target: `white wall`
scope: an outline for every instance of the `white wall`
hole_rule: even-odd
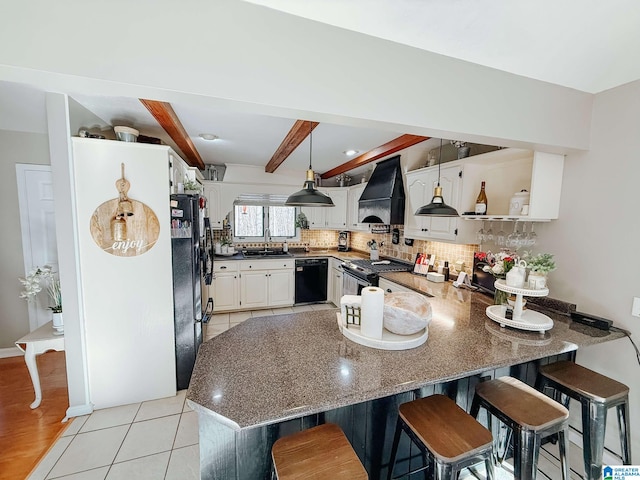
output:
[[[592,95],[533,80],[312,21],[236,0],[198,1],[154,1],[152,11],[146,2],[114,2],[109,9],[101,4],[79,0],[28,0],[8,4],[5,8],[8,21],[0,31],[0,44],[23,46],[0,50],[0,79],[48,86],[49,91],[125,96],[188,103],[203,108],[239,108],[257,113],[374,127],[447,138],[454,137],[477,143],[529,147],[536,146],[583,148],[588,146]],[[33,44],[39,48],[23,48]]]
[[[597,95],[594,103],[591,146],[589,151],[583,154],[568,155],[565,162],[560,218],[546,226],[541,237],[543,242],[536,250],[553,252],[557,258],[558,270],[550,274],[550,289],[553,297],[576,303],[579,311],[589,312],[613,320],[615,325],[631,331],[636,342],[640,345],[640,319],[630,316],[633,296],[640,296],[640,256],[638,252],[640,235],[640,165],[638,149],[638,137],[640,130],[640,80]],[[587,348],[578,352],[578,362],[624,383],[630,387],[632,434],[634,462],[640,461],[640,369],[630,342],[626,339]],[[608,433],[615,434],[615,413],[610,412]],[[619,451],[616,435],[608,435],[608,445]]]
[[[49,164],[48,135],[0,130],[0,166],[5,181],[0,189],[0,223],[3,227],[0,234],[2,248],[0,250],[0,285],[0,306],[0,349],[14,347],[14,341],[29,332],[29,323],[27,303],[18,296],[23,289],[17,277],[25,277],[19,210],[15,163],[38,164]]]

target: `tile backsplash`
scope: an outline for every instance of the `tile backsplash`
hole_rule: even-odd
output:
[[[420,240],[415,240],[412,246],[405,245],[404,240],[403,229],[401,225],[393,227],[400,229],[400,244],[392,244],[392,233],[380,234],[375,234],[363,232],[350,232],[350,249],[366,252],[370,251],[366,243],[375,238],[379,246],[380,256],[391,257],[410,262],[415,261],[417,253],[429,253],[436,256],[436,264],[441,264],[445,261],[449,261],[450,267],[455,267],[456,261],[460,260],[464,262],[466,273],[471,273],[474,253],[480,250],[478,245],[455,244]],[[338,240],[338,232],[333,230],[309,230],[301,230],[301,237],[299,242],[289,242],[289,248],[298,248],[307,245],[313,249],[330,249],[337,248]],[[249,248],[262,247],[265,243],[242,243]],[[214,230],[214,241],[220,240],[223,232]],[[277,248],[282,245],[273,243]]]

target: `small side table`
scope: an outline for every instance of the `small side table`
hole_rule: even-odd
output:
[[[17,340],[15,344],[24,354],[25,361],[32,381],[35,393],[35,401],[29,405],[31,409],[37,408],[40,404],[42,399],[42,395],[36,359],[36,356],[51,350],[60,351],[64,351],[64,335],[56,334],[50,321],[41,327]]]

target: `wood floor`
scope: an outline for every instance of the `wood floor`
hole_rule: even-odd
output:
[[[0,480],[16,480],[25,479],[66,427],[69,423],[61,423],[68,407],[68,399],[65,360],[64,352],[48,352],[37,357],[43,397],[41,405],[32,411],[29,406],[35,397],[29,374],[22,356],[0,359]]]

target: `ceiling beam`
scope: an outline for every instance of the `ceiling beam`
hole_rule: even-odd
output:
[[[185,157],[186,162],[191,166],[196,167],[202,170],[205,166],[203,161],[193,143],[173,109],[169,103],[145,99],[139,99],[141,102],[153,116],[172,139]]]
[[[362,166],[379,159],[429,139],[429,137],[407,134],[405,134],[357,157],[322,174],[320,178],[325,179],[350,171],[355,168]]]
[[[296,120],[296,121],[265,167],[265,173],[273,173],[307,137],[310,133],[320,123],[304,120]]]

